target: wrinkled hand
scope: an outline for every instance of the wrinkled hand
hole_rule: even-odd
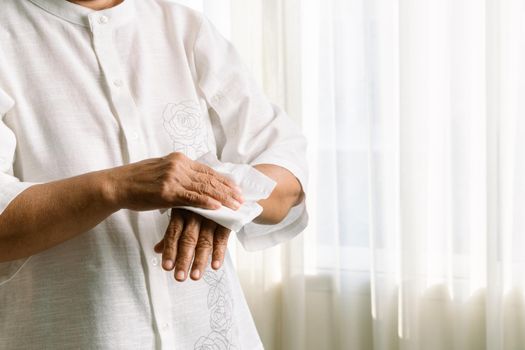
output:
[[[212,268],[219,269],[223,262],[225,256],[230,230],[200,215],[187,210],[174,208],[171,212],[170,222],[167,229],[164,237],[155,247],[155,251],[162,254],[162,266],[167,271],[171,271],[175,268],[175,279],[181,282],[186,280],[191,264],[191,279],[198,280],[202,277],[210,256],[212,254]]]
[[[116,209],[128,209],[142,211],[169,208],[186,205],[208,209],[218,209],[222,204],[234,210],[238,209],[243,201],[241,190],[232,180],[218,173],[208,166],[193,160],[178,151],[164,157],[148,159],[138,162],[110,169],[104,172],[106,176],[106,196]]]

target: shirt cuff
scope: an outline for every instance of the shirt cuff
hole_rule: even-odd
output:
[[[309,218],[304,197],[301,203],[291,208],[286,218],[276,225],[271,225],[257,224],[252,222],[242,227],[237,236],[245,249],[249,251],[253,251],[266,249],[282,243],[293,238],[300,233],[307,227]]]
[[[304,230],[308,224],[309,218],[306,206],[306,199],[304,193],[308,180],[307,171],[300,166],[300,162],[291,161],[279,151],[271,152],[265,152],[250,163],[253,166],[259,164],[270,164],[279,166],[284,168],[291,172],[299,181],[303,189],[302,202],[291,208],[287,216],[279,223],[275,225],[271,225],[257,224],[252,222],[246,225],[236,234],[246,250],[253,251],[266,249],[282,243],[293,238]]]

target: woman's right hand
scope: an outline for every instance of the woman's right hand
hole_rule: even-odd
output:
[[[105,196],[117,209],[128,209],[142,211],[170,208],[178,206],[190,206],[208,209],[218,209],[223,205],[235,210],[239,208],[243,200],[240,188],[231,180],[205,165],[192,160],[181,153],[175,152],[161,158],[154,158],[110,169],[104,171],[105,175]]]

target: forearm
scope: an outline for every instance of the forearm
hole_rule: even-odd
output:
[[[263,211],[253,222],[260,224],[276,224],[282,221],[287,215],[292,207],[300,203],[304,194],[300,183],[296,177],[291,172],[284,168],[276,165],[268,164],[259,164],[254,167],[278,183],[269,198],[257,202],[263,207]]]
[[[106,183],[104,179],[105,173],[101,171],[86,174],[62,180],[31,186],[17,196],[0,216],[0,262],[8,261],[23,258],[43,251],[59,244],[91,229],[117,210],[105,196],[104,187]]]
[[[229,179],[217,173],[207,166],[196,162],[176,152],[160,158],[154,158],[114,168],[86,174],[66,179],[30,187],[18,195],[0,216],[0,262],[26,257],[50,248],[91,229],[113,213],[121,209],[141,211],[169,208],[180,206],[193,206],[208,209],[218,209],[222,204],[236,210],[240,206],[243,199],[235,184]]]

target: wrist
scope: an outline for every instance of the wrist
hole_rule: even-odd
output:
[[[123,207],[120,199],[119,192],[119,182],[115,178],[113,173],[110,169],[94,173],[95,178],[94,180],[95,184],[94,188],[96,188],[103,205],[109,209],[114,212],[119,210]]]

